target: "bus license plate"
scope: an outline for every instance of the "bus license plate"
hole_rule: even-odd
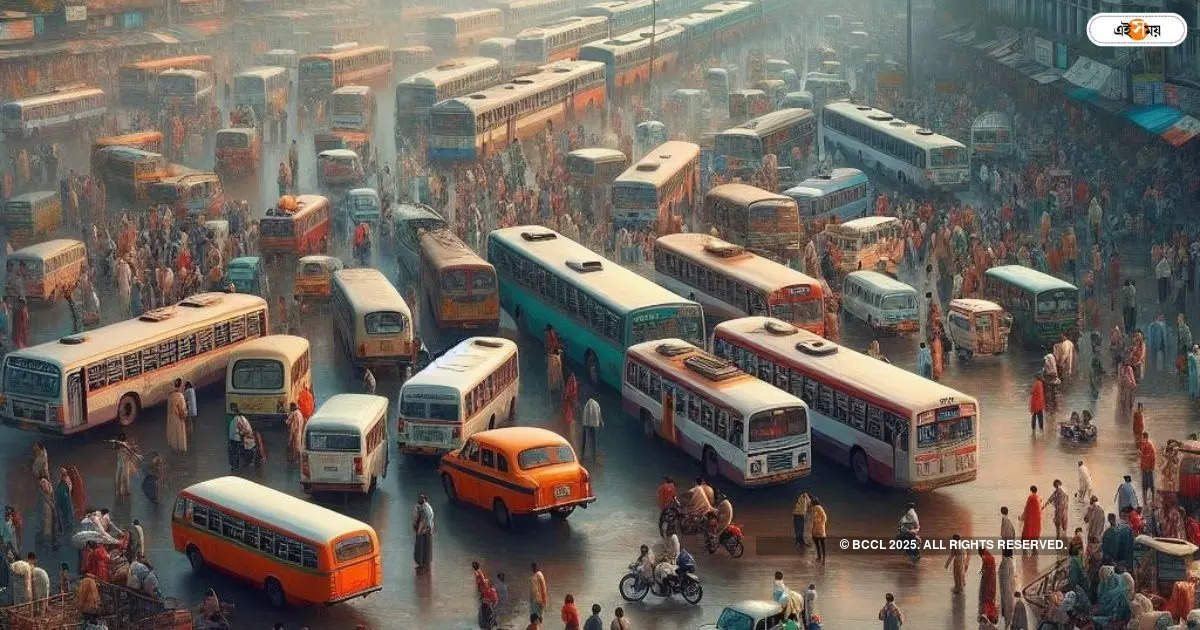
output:
[[[425,428],[415,428],[413,432],[413,442],[426,442],[441,443],[445,441],[445,432],[439,429]]]
[[[338,466],[330,466],[326,465],[328,466],[324,466],[324,471],[329,472],[336,472],[340,469],[339,468]]]
[[[558,499],[569,497],[571,493],[571,489],[569,484],[561,484],[555,487],[554,494],[555,498]]]

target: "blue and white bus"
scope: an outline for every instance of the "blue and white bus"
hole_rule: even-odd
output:
[[[830,172],[811,177],[782,193],[797,202],[799,217],[803,220],[837,217],[841,221],[865,216],[870,211],[873,192],[869,179],[862,171],[852,168],[834,168]]]
[[[488,237],[487,260],[495,267],[499,280],[501,305],[526,332],[544,342],[547,324],[555,329],[568,359],[586,366],[588,380],[595,385],[603,381],[619,391],[626,347],[646,341],[677,337],[702,348],[704,344],[704,319],[702,309],[697,302],[683,298],[557,233],[541,226],[517,226],[492,231]]]

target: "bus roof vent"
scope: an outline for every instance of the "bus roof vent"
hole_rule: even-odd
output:
[[[476,339],[473,341],[473,345],[475,345],[495,349],[502,348],[503,344],[500,342],[488,339]]]
[[[659,168],[659,163],[654,161],[647,160],[641,162],[636,165],[636,170],[642,172],[650,172],[655,171]]]
[[[59,343],[66,345],[78,345],[83,343],[89,339],[82,335],[71,335],[60,338]]]
[[[603,270],[603,263],[599,260],[566,260],[566,265],[573,270],[580,273],[587,273],[599,271]]]
[[[892,115],[882,112],[868,114],[868,118],[875,121],[888,121],[894,118]]]
[[[921,128],[917,130],[916,131],[917,134],[922,135],[929,136],[927,135],[932,135],[935,133],[931,130],[926,128]]]
[[[551,231],[537,232],[530,232],[526,231],[521,233],[521,237],[525,240],[534,242],[539,241],[551,240],[557,238],[557,234]]]
[[[196,307],[204,307],[219,303],[222,299],[223,294],[214,292],[203,293],[195,294],[186,298],[179,303],[181,306]]]
[[[731,363],[712,356],[698,354],[684,359],[684,366],[712,381],[722,381],[741,374],[740,370]]]
[[[868,111],[872,109],[870,106],[862,105],[860,105],[856,107],[857,110],[862,111]]]
[[[469,94],[468,98],[479,100],[485,99],[487,95],[480,93]]]
[[[666,343],[662,343],[655,347],[657,354],[669,357],[674,357],[691,352],[694,348],[691,346],[686,344]]]
[[[902,127],[906,126],[906,123],[902,121],[894,120],[896,121],[891,121],[889,124],[894,127]]]
[[[174,316],[176,313],[176,308],[173,306],[169,306],[151,310],[144,313],[138,318],[142,321],[151,322],[159,322],[167,320]]]
[[[706,252],[719,257],[726,258],[736,256],[741,254],[745,251],[742,246],[714,238],[705,243],[704,248]]]
[[[764,329],[769,333],[773,335],[784,336],[795,334],[797,332],[797,328],[791,325],[781,321],[769,320],[764,323]]]
[[[533,83],[533,80],[525,78],[517,78],[512,80],[512,83],[524,85]]]
[[[796,349],[806,354],[817,356],[826,356],[837,352],[838,346],[830,342],[823,340],[811,340],[799,342],[795,345]]]

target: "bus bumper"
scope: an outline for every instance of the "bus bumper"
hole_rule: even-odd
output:
[[[401,441],[397,441],[398,449],[403,454],[438,456],[455,449],[435,446],[428,446],[410,445]]]
[[[375,586],[368,589],[347,595],[324,602],[327,606],[336,604],[360,597],[366,597],[371,594],[382,590],[382,585],[378,586]]]
[[[790,482],[789,481],[807,476],[811,473],[811,467],[807,468],[799,468],[776,474],[746,479],[744,477],[736,481],[740,486],[751,488]]]
[[[11,426],[24,431],[34,431],[49,435],[60,436],[66,435],[63,425],[49,424],[19,419],[8,416],[2,416],[0,420],[5,425]]]
[[[977,470],[971,470],[962,473],[930,480],[913,482],[910,486],[911,490],[920,492],[932,490],[937,488],[975,480],[977,477]]]

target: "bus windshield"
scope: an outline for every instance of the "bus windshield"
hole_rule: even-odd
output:
[[[381,311],[367,314],[364,319],[364,323],[367,334],[395,334],[404,332],[405,328],[405,322],[404,317],[401,313],[388,311]]]
[[[333,96],[332,110],[334,114],[359,114],[363,112],[362,96],[355,94],[337,94]]]
[[[313,431],[308,434],[308,450],[315,451],[356,452],[360,450],[361,437],[357,434],[318,432]]]
[[[818,299],[798,302],[782,302],[770,304],[770,316],[780,319],[786,322],[798,323],[809,322],[822,322],[822,302]]]
[[[330,61],[319,59],[305,60],[299,69],[299,74],[314,77],[322,77],[327,78],[332,77],[333,71],[332,64]]]
[[[231,384],[234,389],[270,390],[278,390],[283,388],[284,380],[284,370],[282,362],[274,359],[240,359],[235,362],[232,373],[232,380]]]
[[[460,270],[453,270],[442,273],[441,288],[444,290],[454,291],[455,290],[465,290],[467,285],[467,272]]]
[[[657,190],[653,187],[631,186],[614,185],[612,190],[613,198],[613,206],[621,208],[643,209],[658,208]]]
[[[930,166],[934,168],[943,167],[954,167],[966,165],[966,152],[964,148],[960,147],[945,147],[929,150],[930,160]]]
[[[679,338],[701,347],[705,345],[702,316],[699,306],[686,305],[688,306],[673,306],[653,307],[639,311],[631,316],[630,345],[656,339]]]
[[[372,544],[369,536],[365,535],[358,535],[338,542],[335,548],[335,556],[339,562],[344,562],[370,554],[372,550]]]
[[[908,310],[916,308],[915,296],[910,294],[897,294],[895,295],[889,295],[884,297],[881,302],[881,308],[887,310]]]
[[[472,273],[471,285],[473,290],[478,290],[489,291],[495,288],[495,276],[491,271],[485,270],[477,270]]]
[[[249,147],[249,136],[241,133],[218,133],[216,140],[217,148],[225,148],[242,149]]]
[[[182,95],[189,94],[195,91],[195,81],[193,77],[189,76],[173,76],[163,77],[159,76],[157,88],[160,93],[168,95]]]
[[[802,407],[790,407],[792,408],[777,409],[761,412],[752,416],[749,423],[749,439],[750,443],[771,441],[782,438],[806,434],[808,429],[805,411]]]
[[[280,217],[276,218],[265,218],[260,221],[260,231],[263,236],[276,237],[289,237],[294,235],[294,223],[290,217]]]
[[[60,396],[61,375],[57,368],[41,362],[45,367],[54,370],[54,373],[32,371],[15,367],[11,360],[6,364],[5,375],[5,393],[9,395],[24,395],[44,399],[57,400]]]

